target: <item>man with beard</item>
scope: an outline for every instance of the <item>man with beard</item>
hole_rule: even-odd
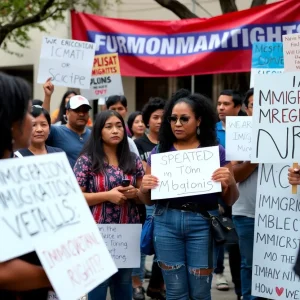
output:
[[[50,146],[61,148],[66,154],[70,163],[72,169],[84,145],[88,139],[90,135],[91,131],[86,126],[89,119],[89,111],[91,107],[88,100],[85,97],[78,95],[71,97],[69,101],[66,106],[67,125],[53,126],[51,127],[51,131],[48,139],[46,143]]]

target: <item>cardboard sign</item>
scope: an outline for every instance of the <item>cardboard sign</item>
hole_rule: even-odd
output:
[[[124,95],[124,91],[123,88],[118,55],[119,54],[115,53],[113,54],[97,55],[94,59],[91,82],[89,90],[81,90],[81,94],[90,100],[98,99],[102,99],[111,95]],[[100,104],[105,104],[104,102]]]
[[[226,146],[226,160],[231,161],[251,161],[251,155],[252,145],[251,141],[252,135],[252,117],[246,116],[239,116],[237,117],[226,117],[226,133],[225,137],[226,141],[225,140]]]
[[[250,88],[254,87],[254,83],[256,74],[269,74],[267,75],[282,73],[284,70],[283,47],[282,42],[254,42],[252,45],[252,64],[251,71]]]
[[[123,268],[140,268],[140,241],[142,226],[141,224],[98,224],[98,227],[104,241],[105,241],[107,248],[111,255],[118,269]]]
[[[293,269],[300,244],[300,217],[299,219],[300,206],[299,197],[291,194],[291,189],[287,177],[289,165],[279,164],[263,164],[259,166],[255,220],[254,247],[252,277],[252,295],[269,299],[300,299],[299,277],[295,275]]]
[[[56,38],[52,37],[44,37],[43,40],[41,49],[38,79],[38,83],[44,83],[51,76],[53,85],[70,87],[84,89],[82,88],[89,89],[91,78],[91,73],[95,51],[95,44],[93,43],[74,40]]]
[[[283,39],[284,57],[284,62],[285,68],[284,66],[285,71],[300,71],[300,34],[290,34],[286,35],[283,35]]]
[[[300,161],[300,128],[299,124],[300,120],[300,73],[284,73],[280,74],[274,74],[271,81],[269,75],[257,75],[257,80],[254,92],[253,126],[251,162],[258,163],[281,163],[285,162],[290,163]]]
[[[56,293],[61,300],[76,300],[94,288],[117,271],[116,267],[108,251],[92,216],[64,152],[55,154],[41,155],[15,159],[2,160],[0,172],[0,237],[6,244],[0,248],[0,260],[4,261],[35,250],[49,278]]]
[[[219,146],[215,146],[213,147],[209,147],[186,150],[174,151],[163,153],[155,154],[151,156],[151,169],[152,175],[156,176],[159,180],[159,186],[151,191],[151,196],[152,200],[169,199],[180,197],[221,192],[221,184],[211,180],[211,177],[214,171],[220,167]]]

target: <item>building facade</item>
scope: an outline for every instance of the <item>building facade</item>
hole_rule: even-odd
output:
[[[20,57],[7,53],[0,49],[0,70],[10,74],[22,76],[32,83],[33,91],[33,98],[38,99],[43,99],[43,90],[42,85],[37,83],[37,79],[39,64],[39,60],[42,38],[46,34],[40,32],[36,29],[30,30],[31,41],[26,49],[19,48],[14,44],[9,44],[9,50],[23,55]],[[146,78],[124,77],[122,78],[125,94],[129,103],[129,112],[140,109],[150,96],[160,96],[166,98],[170,96],[172,92],[181,87],[191,88],[191,77],[163,78]],[[122,4],[116,4],[116,0],[109,0],[107,5],[101,8],[102,14],[108,17],[118,18],[148,20],[172,20],[179,19],[172,12],[162,7],[153,0],[122,0]],[[192,0],[180,0],[183,4],[200,17],[206,18],[221,14],[219,0],[198,0],[197,2]],[[203,93],[215,99],[218,91],[221,87],[221,81],[219,76],[207,75],[203,76],[196,76],[195,81],[195,91]],[[71,38],[70,16],[67,11],[64,23],[47,22],[48,35],[61,38]],[[51,110],[57,108],[66,89],[65,87],[56,86],[51,106]],[[249,8],[252,0],[236,0],[237,5],[240,10]],[[269,0],[268,3],[276,2],[276,0]]]

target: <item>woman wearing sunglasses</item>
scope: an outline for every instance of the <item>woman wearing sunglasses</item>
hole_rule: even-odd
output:
[[[14,153],[16,157],[20,157],[45,154],[59,152],[63,152],[63,150],[59,148],[47,146],[45,143],[48,137],[50,132],[51,122],[50,116],[47,110],[45,110],[42,106],[38,105],[33,105],[32,108],[31,114],[33,118],[32,124],[33,126],[31,137],[30,144],[28,148],[20,149]]]
[[[210,256],[216,261],[216,251],[212,246],[209,254],[210,228],[210,222],[194,211],[208,211],[212,214],[218,214],[218,201],[220,196],[227,205],[231,205],[238,199],[238,190],[232,172],[231,164],[225,160],[225,149],[219,144],[220,168],[212,171],[212,181],[221,182],[222,192],[203,195],[184,196],[179,198],[155,201],[156,205],[154,212],[154,245],[158,263],[162,270],[166,288],[166,296],[167,300],[177,299],[211,300],[211,295],[210,291],[211,287],[212,274],[214,267],[209,261]],[[150,190],[157,187],[159,179],[151,175],[151,155],[157,153],[200,148],[218,145],[215,129],[216,117],[214,108],[210,100],[199,94],[191,94],[185,90],[179,90],[172,98],[165,108],[163,119],[159,135],[159,145],[153,150],[148,160],[146,171],[138,196],[145,204],[152,205],[154,201],[151,201]]]

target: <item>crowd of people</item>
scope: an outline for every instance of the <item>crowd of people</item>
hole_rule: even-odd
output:
[[[247,115],[252,116],[254,90],[250,89],[243,97],[238,91],[226,90],[221,92],[215,108],[210,98],[200,94],[192,94],[187,90],[180,89],[167,101],[158,97],[150,98],[142,110],[130,114],[126,124],[127,104],[126,96],[112,95],[106,101],[106,109],[98,114],[92,122],[89,114],[91,107],[88,100],[74,91],[68,91],[63,95],[60,107],[50,116],[49,112],[54,86],[49,79],[44,85],[45,97],[43,102],[36,100],[31,101],[31,92],[28,84],[23,79],[0,73],[0,114],[1,134],[0,159],[21,159],[26,156],[65,152],[94,219],[97,224],[143,224],[147,216],[153,215],[154,229],[153,236],[155,255],[151,271],[145,268],[146,255],[141,252],[140,269],[122,269],[90,292],[88,300],[105,300],[109,289],[113,300],[144,300],[146,293],[151,299],[185,300],[192,299],[211,300],[212,276],[216,273],[216,289],[228,291],[228,281],[224,274],[224,252],[229,252],[229,262],[237,299],[259,299],[251,295],[251,286],[256,190],[258,166],[248,161],[242,162],[226,162],[225,128],[227,116],[243,115],[243,105]],[[212,180],[221,183],[222,192],[193,196],[185,196],[174,199],[151,201],[151,190],[158,186],[159,179],[151,174],[151,156],[157,153],[202,148],[218,145],[220,157],[220,168],[212,170]],[[46,299],[48,292],[52,287],[35,252],[0,263],[0,300]],[[239,244],[227,246],[211,246],[210,222],[200,214],[204,210],[213,215],[223,214],[233,219],[239,239]],[[300,184],[300,175],[290,167],[288,176],[291,184]],[[150,278],[147,290],[143,288],[144,277]],[[127,187],[121,186],[124,180],[128,182]]]

